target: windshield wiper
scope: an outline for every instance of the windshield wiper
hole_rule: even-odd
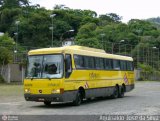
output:
[[[49,78],[48,76],[47,79],[51,80],[50,76]]]
[[[32,80],[36,77],[31,77],[31,81]]]

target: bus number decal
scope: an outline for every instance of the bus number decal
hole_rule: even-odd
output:
[[[99,77],[99,74],[93,73],[93,72],[89,74],[90,79],[95,79]]]

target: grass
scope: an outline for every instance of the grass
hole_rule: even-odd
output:
[[[23,85],[22,85],[17,84],[19,85],[15,84],[17,85],[10,84],[6,84],[2,83],[4,84],[0,84],[0,91],[1,89],[0,94],[0,99],[3,95],[3,97],[6,96],[4,97],[11,96],[19,96],[23,95]]]

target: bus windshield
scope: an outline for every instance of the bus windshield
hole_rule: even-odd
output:
[[[56,55],[33,55],[28,57],[28,65],[26,78],[62,78],[63,74],[63,55],[58,54]]]

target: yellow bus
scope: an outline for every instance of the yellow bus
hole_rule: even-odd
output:
[[[83,99],[88,99],[97,97],[101,97],[110,96],[113,98],[124,97],[124,93],[130,91],[134,88],[134,76],[133,59],[130,57],[111,54],[106,53],[104,50],[74,45],[75,46],[69,46],[53,48],[48,48],[32,50],[28,52],[28,62],[26,78],[24,80],[24,96],[26,101],[31,101],[44,102],[45,105],[49,105],[53,102],[73,102],[74,105],[80,105]]]

